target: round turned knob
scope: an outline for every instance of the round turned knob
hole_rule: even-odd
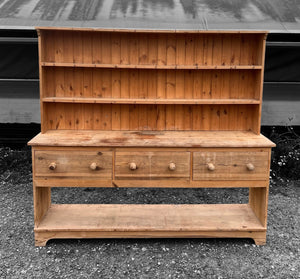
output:
[[[207,169],[210,171],[214,171],[215,169],[215,167],[213,163],[208,163],[207,165]]]
[[[176,167],[175,163],[170,163],[168,167],[170,171],[174,171],[176,168]]]
[[[90,164],[90,169],[94,171],[95,170],[97,169],[97,163],[93,162]]]
[[[51,170],[55,170],[57,166],[55,162],[51,162],[49,165],[49,169]]]
[[[136,163],[132,162],[129,164],[130,171],[131,170],[136,170],[137,168],[137,167]]]
[[[255,168],[253,164],[252,163],[248,163],[246,166],[249,171],[253,171]]]

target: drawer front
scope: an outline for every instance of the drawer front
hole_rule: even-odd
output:
[[[115,161],[115,179],[161,179],[184,178],[189,179],[190,175],[190,152],[161,152],[157,151],[153,152],[118,152],[117,150]]]
[[[95,176],[100,177],[106,179],[110,179],[112,176],[112,151],[84,151],[48,150],[50,151],[44,150],[46,151],[35,151],[34,156],[34,160],[35,176],[56,176],[79,177],[85,177],[83,176],[91,177]]]
[[[262,180],[269,179],[269,153],[266,151],[256,151],[252,152],[242,151],[222,151],[210,152],[205,151],[201,152],[193,152],[193,180]]]

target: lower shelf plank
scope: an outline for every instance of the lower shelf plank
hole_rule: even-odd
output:
[[[42,221],[35,228],[36,245],[44,246],[48,239],[57,238],[148,238],[166,237],[168,238],[181,237],[233,237],[252,238],[256,239],[262,243],[265,238],[266,228],[261,224],[248,204],[206,204],[196,205],[180,204],[181,205],[162,204],[148,205],[136,204],[52,204]]]

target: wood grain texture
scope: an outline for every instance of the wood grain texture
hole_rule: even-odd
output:
[[[35,151],[34,155],[35,165],[35,176],[46,176],[50,177],[53,176],[58,177],[63,176],[76,177],[89,176],[100,177],[103,179],[107,179],[112,177],[112,152],[99,150],[95,151],[80,151],[72,152],[63,150],[51,151],[44,150],[42,151]],[[49,169],[49,165],[52,163],[55,163],[57,167],[53,170]],[[92,163],[96,163],[96,167],[93,171],[90,167]]]
[[[44,246],[49,238],[132,237],[251,237],[258,244],[266,244],[266,230],[270,148],[275,145],[259,133],[261,112],[265,40],[266,32],[161,30],[142,30],[75,28],[46,28],[39,28],[39,52],[42,132],[28,143],[33,146],[33,167],[35,235],[36,245]],[[212,187],[249,187],[249,204],[181,205],[51,205],[51,187]]]
[[[29,145],[36,146],[79,146],[118,147],[176,147],[214,147],[218,148],[243,147],[243,148],[252,147],[260,148],[265,147],[273,147],[276,145],[262,135],[257,135],[251,132],[237,131],[219,131],[215,132],[211,131],[191,131],[187,132],[181,131],[140,131],[136,132],[132,131],[104,131],[100,133],[96,131],[56,130],[50,130],[43,134],[39,134],[28,143]]]
[[[206,151],[193,153],[193,179],[196,180],[223,180],[221,179],[230,180],[267,180],[269,177],[269,167],[268,163],[269,153],[270,152],[262,150],[258,152],[233,151],[235,152],[228,151],[220,152],[221,151],[210,152]],[[254,166],[254,170],[249,170],[246,165],[250,163]],[[208,167],[210,163],[213,169]]]
[[[105,204],[100,205],[92,204],[62,204],[51,205],[48,213],[39,225],[35,227],[35,232],[52,231],[104,231],[108,232],[121,231],[143,232],[158,231],[173,231],[175,236],[177,231],[265,231],[265,229],[258,220],[249,205],[245,204],[210,204],[192,205],[182,204],[174,205],[166,204],[144,205],[138,204],[134,205],[118,204]]]
[[[115,155],[115,175],[116,179],[143,179],[147,180],[158,179],[178,179],[182,178],[189,179],[190,173],[190,152],[168,152],[164,151],[156,152],[150,152],[146,150],[142,152],[125,152],[117,151]],[[169,164],[173,162],[176,166],[176,170],[169,170]],[[129,166],[130,163],[134,163],[136,165],[136,169],[132,170]]]

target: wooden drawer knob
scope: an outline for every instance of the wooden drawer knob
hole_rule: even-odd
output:
[[[168,167],[170,171],[174,171],[176,168],[176,167],[175,163],[170,163]]]
[[[93,162],[90,164],[90,169],[94,171],[95,170],[97,170],[97,166],[98,168],[97,163]]]
[[[248,163],[246,166],[249,171],[253,171],[255,168],[253,164],[252,163]]]
[[[137,167],[136,163],[132,162],[129,164],[130,171],[131,170],[136,170],[137,168]]]
[[[55,162],[51,162],[49,165],[49,170],[55,170],[57,166]]]
[[[214,171],[215,169],[215,167],[213,163],[208,163],[207,165],[207,169],[210,171]]]

